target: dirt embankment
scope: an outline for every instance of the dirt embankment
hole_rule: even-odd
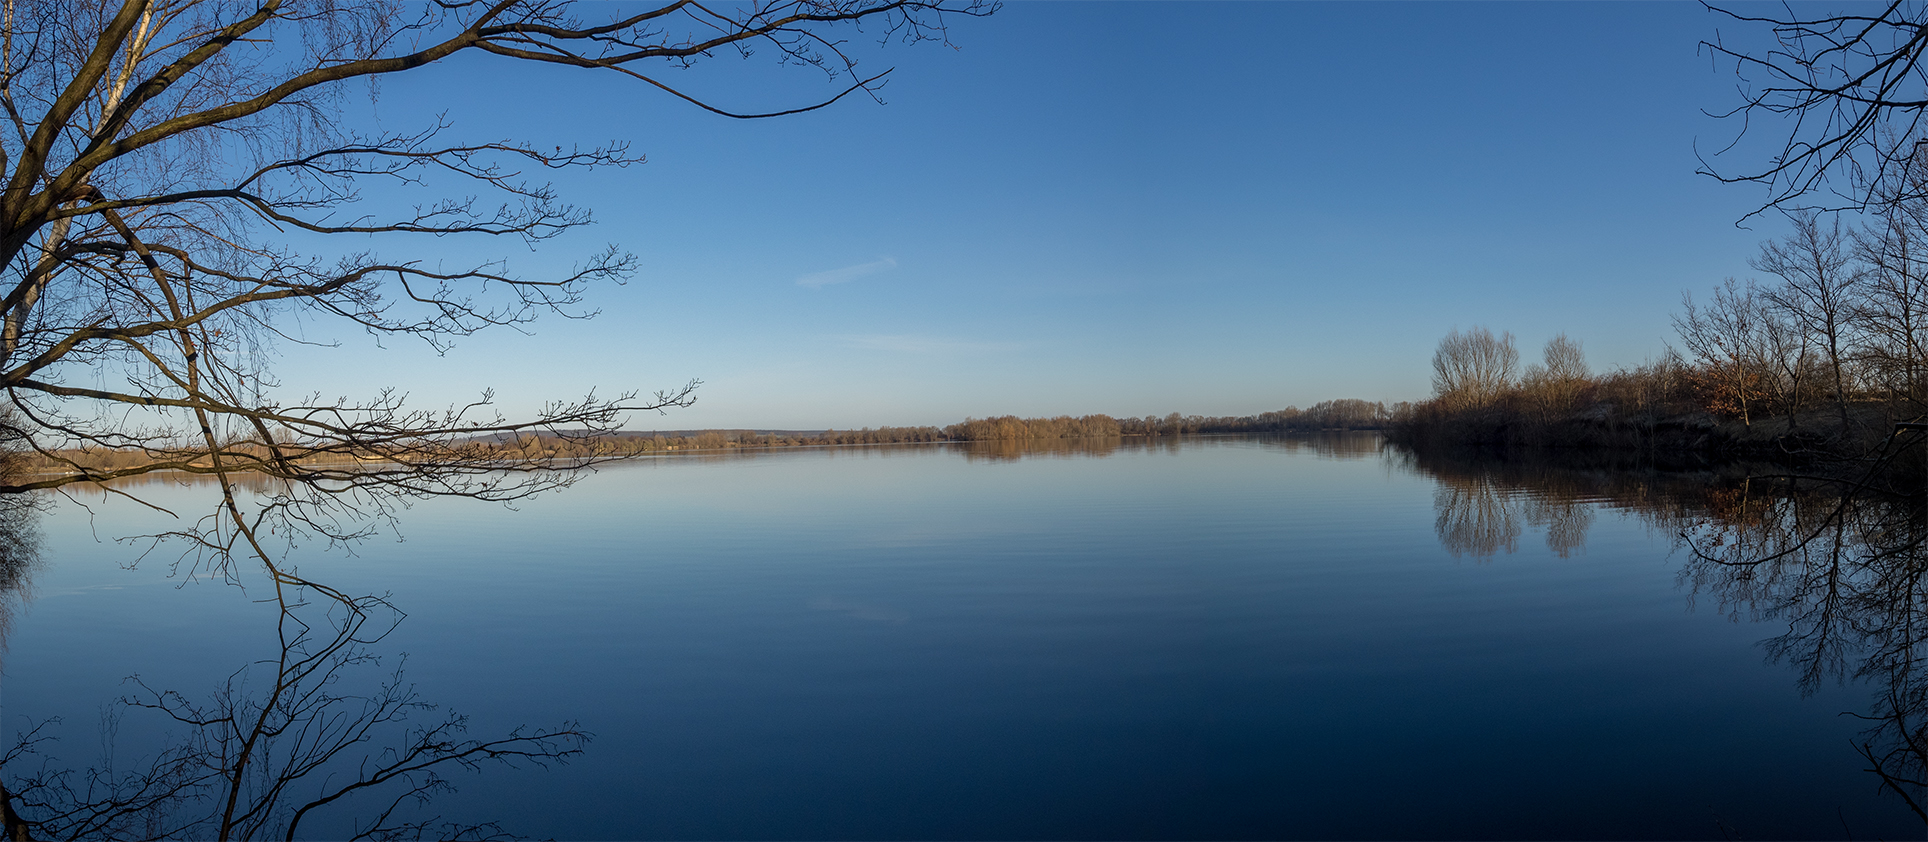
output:
[[[1742,420],[1718,418],[1705,412],[1663,414],[1620,411],[1611,404],[1598,404],[1578,413],[1552,418],[1498,410],[1398,419],[1386,433],[1391,440],[1413,446],[1477,447],[1638,452],[1701,461],[1748,460],[1863,460],[1912,442],[1921,433],[1906,431],[1896,435],[1896,422],[1914,420],[1900,417],[1889,407],[1875,403],[1852,407],[1845,422],[1836,408],[1804,412],[1798,415]]]

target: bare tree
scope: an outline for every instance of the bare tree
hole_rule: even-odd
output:
[[[1589,382],[1590,375],[1581,346],[1562,333],[1550,339],[1544,348],[1542,362],[1530,365],[1522,378],[1521,386],[1531,402],[1536,404],[1545,421],[1550,421],[1571,411]]]
[[[362,85],[460,56],[609,73],[728,118],[770,117],[823,107],[855,92],[875,97],[887,73],[861,72],[849,36],[904,42],[943,41],[951,16],[990,14],[995,0],[750,0],[718,6],[679,0],[639,7],[538,0],[441,0],[426,4],[355,0],[308,4],[274,0],[0,0],[0,383],[15,416],[0,419],[0,435],[69,469],[35,477],[0,477],[0,495],[90,482],[124,495],[110,480],[165,470],[214,475],[221,489],[220,507],[168,536],[199,549],[195,562],[232,575],[236,557],[259,561],[284,609],[300,590],[348,613],[335,640],[297,636],[278,661],[267,701],[192,703],[162,690],[144,704],[208,735],[230,761],[210,779],[189,749],[172,769],[135,782],[127,797],[157,804],[213,788],[227,803],[219,822],[179,830],[177,835],[256,838],[286,820],[284,795],[239,790],[245,765],[266,762],[262,737],[299,710],[360,645],[368,602],[287,572],[263,536],[305,534],[350,541],[408,497],[445,494],[504,501],[570,483],[573,469],[614,456],[591,448],[566,461],[484,445],[484,439],[532,431],[578,441],[617,428],[628,414],[689,405],[696,382],[656,392],[554,401],[531,418],[508,420],[490,408],[490,395],[447,409],[411,408],[393,388],[359,401],[283,398],[269,362],[273,345],[337,329],[419,340],[439,350],[482,329],[519,326],[540,315],[587,318],[586,290],[630,276],[639,260],[616,245],[583,257],[574,270],[540,278],[513,273],[498,259],[447,268],[369,248],[423,234],[535,244],[591,223],[589,211],[566,204],[540,173],[630,167],[643,159],[625,144],[549,149],[510,137],[461,138],[440,118],[397,132],[361,132],[341,116]],[[817,100],[755,114],[690,95],[665,75],[723,53],[759,51],[825,74],[835,85]],[[369,765],[423,785],[415,761],[463,762],[448,731],[430,731],[402,766]],[[399,185],[449,192],[420,204],[384,204],[369,187]],[[326,742],[308,744],[278,770],[306,775],[301,757],[335,756]],[[558,756],[573,736],[560,732],[510,737],[552,741],[532,754]],[[38,795],[0,793],[13,837],[17,808]],[[405,693],[375,697],[375,713],[413,704]],[[323,246],[303,252],[286,234]]]
[[[1755,269],[1778,276],[1782,283],[1761,289],[1764,299],[1791,318],[1804,336],[1815,339],[1823,352],[1842,431],[1849,427],[1848,401],[1851,388],[1845,371],[1854,307],[1865,275],[1854,262],[1848,238],[1843,235],[1838,220],[1824,228],[1812,213],[1793,215],[1794,232],[1783,240],[1763,243],[1760,254],[1750,262]]]
[[[1749,132],[1773,132],[1768,161],[1721,167],[1704,158],[1702,172],[1729,183],[1755,183],[1767,187],[1767,198],[1755,213],[1772,208],[1793,211],[1858,208],[1891,200],[1878,187],[1914,158],[1928,104],[1928,79],[1922,63],[1928,56],[1928,4],[1893,0],[1882,6],[1840,14],[1799,15],[1794,7],[1779,7],[1779,14],[1751,14],[1757,7],[1712,10],[1749,30],[1731,48],[1722,37],[1702,43],[1703,49],[1730,62],[1739,84],[1740,104],[1717,115],[1735,121],[1737,142],[1724,146],[1716,155],[1735,150]]]
[[[0,30],[0,109],[13,131],[0,133],[0,273],[0,378],[32,443],[69,464],[72,474],[1,485],[0,492],[163,471],[264,474],[303,488],[410,494],[460,493],[500,500],[567,481],[542,460],[511,460],[469,445],[479,436],[531,430],[582,438],[610,429],[630,413],[688,405],[694,383],[640,398],[632,393],[555,402],[533,418],[510,421],[489,410],[489,397],[444,411],[413,410],[392,390],[361,402],[273,400],[266,350],[294,319],[422,340],[439,349],[480,329],[521,324],[541,313],[582,318],[585,289],[629,275],[637,259],[615,247],[587,256],[575,270],[555,277],[522,277],[491,261],[450,269],[365,251],[368,234],[433,234],[539,242],[592,221],[527,172],[626,167],[642,160],[624,144],[549,151],[515,140],[453,141],[440,120],[395,134],[359,134],[333,118],[354,85],[465,54],[614,73],[728,116],[757,117],[694,98],[659,78],[653,68],[682,68],[721,51],[762,49],[845,80],[839,91],[779,114],[820,107],[854,91],[875,92],[883,74],[861,74],[838,29],[868,26],[876,36],[911,41],[942,39],[947,14],[988,14],[984,0],[760,0],[717,7],[680,1],[649,8],[580,7],[564,0],[449,1],[417,7],[370,0],[314,7],[271,0],[243,5],[199,0],[127,0],[86,3],[5,0]],[[372,183],[444,185],[453,177],[502,202],[458,196],[400,208],[361,198]],[[302,254],[281,237],[287,231],[355,237],[339,254]],[[76,448],[137,453],[134,463],[107,469],[50,452]]]
[[[1690,355],[1709,379],[1703,386],[1715,408],[1734,412],[1750,427],[1755,406],[1770,393],[1769,379],[1773,377],[1770,345],[1779,343],[1770,335],[1769,316],[1753,284],[1742,286],[1730,278],[1715,290],[1711,303],[1705,307],[1697,306],[1690,295],[1683,295],[1683,313],[1673,318],[1676,331]]]
[[[1865,267],[1866,279],[1851,315],[1863,339],[1856,350],[1862,365],[1889,399],[1914,407],[1913,415],[1928,407],[1928,331],[1928,271],[1921,248],[1928,218],[1918,211],[1928,211],[1928,206],[1893,203],[1856,236],[1856,256]]]
[[[1825,380],[1825,367],[1817,350],[1817,341],[1797,320],[1762,294],[1761,299],[1760,367],[1766,374],[1763,381],[1770,404],[1779,407],[1789,432],[1798,429],[1800,415],[1808,406],[1818,385]]]
[[[1543,360],[1549,376],[1558,381],[1565,382],[1585,381],[1591,376],[1581,344],[1561,333],[1549,340],[1543,350]]]
[[[1512,334],[1504,333],[1497,337],[1484,327],[1475,327],[1464,332],[1455,329],[1440,341],[1433,360],[1435,396],[1447,404],[1450,409],[1481,408],[1491,405],[1503,391],[1512,385],[1518,362],[1518,355]]]

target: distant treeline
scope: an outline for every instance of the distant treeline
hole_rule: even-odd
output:
[[[1325,401],[1303,411],[1294,407],[1247,416],[1210,417],[1172,413],[1162,417],[1116,418],[1106,415],[1023,419],[1013,416],[966,420],[941,429],[942,440],[973,441],[1045,438],[1071,438],[1180,435],[1208,433],[1234,433],[1382,429],[1391,417],[1385,404],[1353,399]]]
[[[814,432],[796,431],[713,430],[598,436],[534,433],[489,436],[452,445],[470,458],[494,458],[506,464],[528,465],[551,461],[589,461],[645,454],[733,449],[936,442],[977,442],[1094,439],[1211,434],[1383,429],[1393,416],[1384,403],[1346,399],[1323,402],[1305,410],[1294,407],[1255,415],[1212,417],[1172,413],[1162,417],[1117,418],[1104,414],[1045,418],[998,417],[967,420],[946,426],[884,427]],[[76,466],[109,469],[153,462],[155,455],[132,451],[92,450],[55,450],[47,454],[17,453],[20,468],[29,471],[72,471]],[[341,461],[380,461],[380,451],[334,457]],[[237,453],[238,457],[267,458],[267,454]]]
[[[616,439],[583,439],[529,434],[496,446],[518,449],[524,456],[546,458],[573,458],[617,452],[646,453],[696,450],[873,444],[1103,438],[1211,434],[1383,429],[1392,417],[1386,404],[1354,399],[1325,401],[1303,411],[1295,407],[1253,415],[1212,417],[1172,413],[1162,417],[1120,418],[1102,414],[1040,418],[1005,416],[980,419],[972,418],[948,426],[884,427],[814,433],[740,430],[707,430],[668,435],[626,436]]]

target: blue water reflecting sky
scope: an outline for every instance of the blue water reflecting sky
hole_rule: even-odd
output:
[[[401,533],[343,552],[298,554],[303,574],[352,592],[388,592],[409,618],[382,644],[429,698],[473,714],[476,733],[577,718],[598,736],[583,759],[562,768],[463,776],[440,812],[502,818],[511,830],[560,838],[1223,838],[1895,836],[1922,832],[1896,798],[1883,798],[1848,744],[1869,688],[1829,686],[1804,699],[1786,667],[1766,662],[1757,642],[1779,630],[1688,608],[1667,537],[1621,509],[1597,510],[1583,547],[1562,558],[1528,529],[1512,553],[1454,558],[1437,537],[1436,481],[1377,454],[1245,439],[1208,439],[1171,447],[1002,460],[947,447],[811,450],[726,459],[663,459],[618,467],[514,511],[462,501],[427,502],[402,515]],[[245,590],[211,581],[181,586],[157,556],[124,571],[135,550],[93,539],[136,531],[155,518],[104,500],[93,518],[66,504],[47,520],[47,562],[5,654],[7,720],[63,714],[73,755],[93,752],[96,714],[128,673],[186,689],[216,681],[267,650],[269,622]],[[170,491],[191,511],[207,489]]]

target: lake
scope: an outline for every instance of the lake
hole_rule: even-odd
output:
[[[1856,747],[1884,747],[1872,719],[1908,676],[1866,668],[1873,649],[1915,651],[1890,632],[1921,605],[1910,588],[1898,610],[1861,590],[1818,619],[1795,568],[1725,564],[1719,557],[1782,512],[1796,525],[1820,504],[1721,476],[1412,457],[1368,434],[1090,442],[1035,448],[979,444],[811,449],[649,459],[602,469],[570,489],[509,508],[466,500],[426,500],[399,514],[393,527],[343,549],[310,539],[287,557],[303,576],[353,594],[382,594],[407,617],[369,649],[383,658],[369,682],[401,663],[424,699],[467,714],[470,737],[577,720],[595,738],[568,764],[456,772],[432,812],[553,838],[1892,838],[1924,835],[1924,825]],[[276,656],[274,608],[259,570],[240,569],[237,584],[119,536],[175,529],[169,516],[119,498],[78,492],[40,516],[39,562],[10,626],[1,689],[9,731],[55,716],[50,764],[97,764],[109,733],[122,766],[158,751],[182,730],[141,709],[103,717],[132,677],[200,699],[249,662]],[[208,511],[212,487],[157,481],[133,489],[179,514]],[[348,815],[311,823],[315,838],[347,834]]]

